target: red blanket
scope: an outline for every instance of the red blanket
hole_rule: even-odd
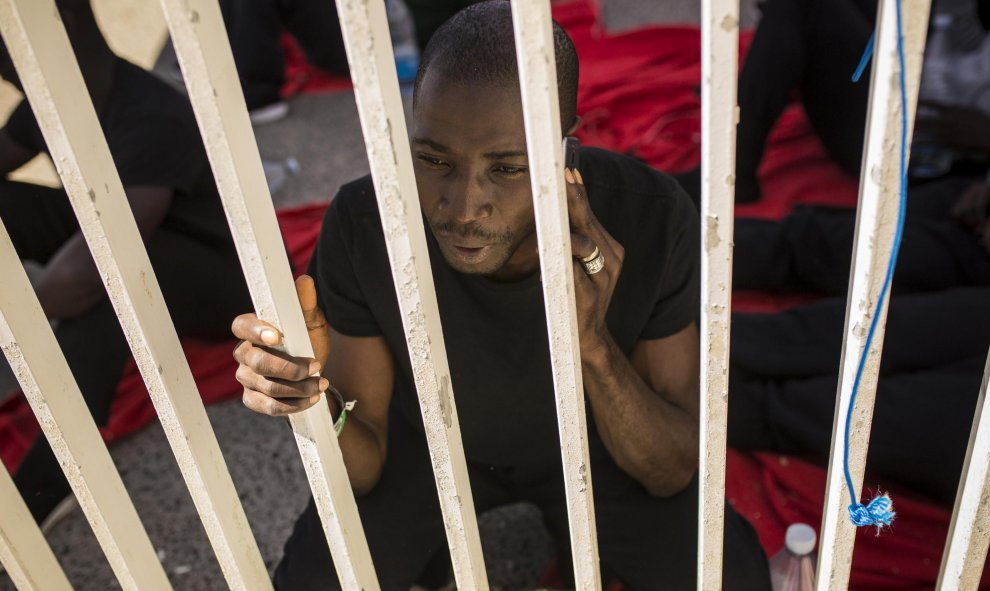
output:
[[[604,33],[595,0],[577,0],[554,6],[554,17],[570,31],[580,55],[582,68],[578,107],[584,123],[578,133],[583,143],[634,155],[665,171],[680,172],[696,166],[699,161],[700,100],[696,91],[700,78],[700,34],[696,27],[651,27],[612,36]],[[804,522],[819,527],[826,471],[796,459],[769,454],[743,454],[729,450],[727,498],[754,525],[767,552],[773,554],[782,547],[784,531],[789,523]],[[872,530],[859,530],[850,586],[857,589],[933,589],[950,517],[948,510],[912,497],[909,492],[892,490],[899,516],[891,528],[878,535]],[[760,174],[765,199],[758,203],[737,208],[738,215],[779,219],[797,202],[852,206],[855,202],[856,182],[829,162],[797,104],[786,112],[772,135]],[[188,341],[184,346],[203,399],[208,403],[237,396],[240,389],[233,376],[232,343],[207,345]],[[139,375],[132,364],[121,384],[104,435],[108,442],[127,435],[156,418]],[[14,470],[39,429],[23,397],[15,397],[0,406],[0,456],[8,469]],[[282,231],[296,269],[305,269],[319,229],[325,205],[317,205],[278,212]],[[329,78],[303,63],[297,50],[290,48],[286,95],[347,87],[347,81]],[[789,302],[753,294],[736,294],[736,309],[775,309]],[[752,35],[743,34],[740,48],[744,51]]]

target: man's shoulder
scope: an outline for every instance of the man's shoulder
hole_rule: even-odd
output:
[[[696,208],[678,182],[672,177],[634,158],[606,150],[595,148],[583,148],[581,154],[580,169],[584,178],[593,210],[606,227],[614,225],[630,230],[641,229],[644,225],[657,224],[665,227],[693,222],[697,215]]]
[[[351,181],[342,185],[332,200],[330,208],[334,215],[343,216],[342,223],[353,223],[370,216],[377,218],[378,214],[378,207],[372,178],[369,174]]]
[[[590,182],[605,189],[621,193],[649,194],[679,199],[686,196],[677,181],[668,175],[635,158],[600,148],[586,147],[581,150],[581,163],[579,167],[585,176],[591,175]]]

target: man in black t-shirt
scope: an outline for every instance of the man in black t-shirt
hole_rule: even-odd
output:
[[[523,499],[537,504],[556,542],[563,573],[569,573],[569,539],[527,154],[509,2],[480,2],[458,14],[437,31],[425,50],[414,95],[412,150],[431,263],[475,507],[479,511]],[[603,576],[622,580],[628,589],[694,589],[696,580],[698,405],[698,219],[692,205],[673,180],[631,159],[600,150],[584,150],[580,170],[566,170],[581,362],[589,415],[591,466]],[[300,299],[314,345],[315,359],[286,358],[264,348],[281,342],[277,329],[248,314],[234,320],[234,334],[244,340],[235,351],[246,405],[265,414],[284,415],[318,404],[331,381],[347,400],[357,400],[339,440],[382,589],[407,591],[432,561],[446,553],[444,530],[398,306],[372,183],[366,177],[344,187],[330,206],[309,271],[315,281],[300,280]],[[339,589],[316,509],[312,502],[298,520],[274,579],[278,589]],[[753,530],[730,508],[725,509],[725,584],[728,589],[769,589],[766,561]],[[564,31],[554,26],[562,129],[576,127],[577,56]]]
[[[127,197],[179,335],[218,339],[226,337],[230,316],[251,303],[189,101],[155,76],[115,56],[103,38],[87,0],[58,0],[59,8]],[[106,423],[115,389],[131,354],[65,191],[3,179],[0,183],[0,220],[8,231],[20,258],[43,265],[34,287],[48,319],[57,320],[56,336],[78,385],[98,423]],[[36,520],[43,522],[70,490],[45,438],[39,436],[14,477]],[[0,172],[5,176],[47,148],[26,99],[18,105],[0,132]],[[19,81],[6,49],[0,46],[0,76],[19,87]]]

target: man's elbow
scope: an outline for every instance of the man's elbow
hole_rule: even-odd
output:
[[[685,490],[691,483],[697,470],[695,465],[686,464],[673,468],[669,468],[660,473],[656,473],[650,478],[641,480],[641,483],[651,496],[663,498],[673,496]]]

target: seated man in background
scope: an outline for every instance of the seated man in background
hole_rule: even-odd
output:
[[[181,336],[214,339],[226,338],[230,315],[251,303],[191,107],[184,97],[149,73],[113,54],[100,32],[88,0],[56,0],[127,197],[176,328]],[[43,265],[34,287],[47,317],[57,323],[55,333],[70,368],[98,424],[106,423],[114,393],[131,353],[65,191],[8,180],[0,181],[0,219],[9,233],[19,257]],[[71,491],[45,437],[38,438],[13,478],[36,520],[42,523]],[[27,100],[20,102],[0,132],[0,171],[5,176],[47,148]],[[6,48],[0,48],[0,76],[21,88]]]
[[[437,31],[425,50],[414,93],[412,152],[434,278],[476,511],[526,499],[538,505],[556,543],[563,572],[570,574],[570,545],[525,135],[509,2],[482,2],[460,12]],[[672,179],[631,159],[600,150],[582,150],[580,170],[566,170],[583,379],[588,403],[591,465],[603,577],[622,580],[629,589],[694,588],[696,576],[698,482],[698,220],[692,204]],[[235,350],[246,406],[265,414],[284,415],[329,402],[334,417],[342,411],[335,399],[321,396],[332,383],[346,401],[357,401],[339,440],[382,589],[407,591],[436,556],[448,550],[405,337],[371,180],[366,177],[343,187],[329,208],[308,273],[297,285],[317,358],[288,358],[267,348],[280,343],[278,330],[248,313],[235,319],[233,333],[244,341]],[[339,588],[315,505],[311,502],[297,522],[275,574],[276,587],[288,590]],[[750,525],[727,506],[725,520],[725,584],[727,589],[769,589],[766,559]],[[568,36],[556,25],[554,33],[562,130],[576,128],[577,55]]]

